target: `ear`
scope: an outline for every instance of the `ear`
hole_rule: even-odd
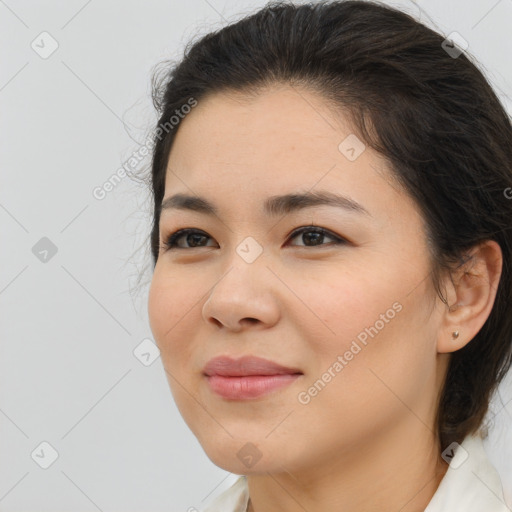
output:
[[[453,352],[463,347],[473,339],[485,323],[493,307],[499,282],[501,276],[503,259],[501,249],[498,243],[492,240],[487,240],[474,247],[468,252],[468,256],[462,265],[445,278],[445,286],[447,303],[440,326],[437,343],[437,350],[441,353]]]

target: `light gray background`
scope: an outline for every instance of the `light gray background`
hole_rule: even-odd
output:
[[[151,337],[146,310],[149,252],[137,249],[145,243],[149,227],[149,197],[143,186],[126,178],[102,200],[94,199],[92,191],[110,178],[146,140],[154,116],[149,97],[151,68],[163,58],[179,58],[186,41],[234,20],[266,2],[251,0],[113,1],[85,0],[36,2],[0,0],[0,99],[1,161],[0,218],[3,236],[0,266],[1,341],[0,346],[0,511],[184,511],[192,507],[200,508],[237,477],[212,465],[182,420],[172,399],[159,357],[147,367],[132,353],[143,340]],[[477,57],[510,113],[512,109],[512,0],[459,0],[390,1],[446,35],[457,30],[469,43],[468,51]],[[512,382],[508,378],[491,408],[496,421],[486,448],[503,479],[512,505]],[[50,238],[58,253],[42,263],[31,250],[42,237]],[[58,49],[45,60],[30,47],[33,41],[47,52],[51,41],[38,36],[45,30],[58,42]],[[58,453],[58,458],[47,470],[38,466],[52,455],[42,442],[48,442]],[[137,287],[139,271],[143,279]]]

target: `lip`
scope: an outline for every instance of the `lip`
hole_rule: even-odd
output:
[[[255,375],[264,376],[302,373],[298,368],[286,367],[267,359],[254,356],[244,356],[236,359],[226,356],[219,356],[210,360],[204,367],[203,372],[206,376],[219,375],[229,377],[253,376]]]
[[[225,356],[220,356],[212,359],[204,366],[203,373],[212,391],[226,399],[239,400],[254,399],[265,395],[287,386],[303,374],[298,368],[284,366],[269,360],[253,356],[246,356],[236,359]]]

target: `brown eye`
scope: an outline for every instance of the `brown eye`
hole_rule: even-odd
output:
[[[296,230],[290,235],[289,240],[302,235],[303,247],[307,247],[328,246],[344,244],[348,242],[342,238],[323,228],[316,226],[306,226]],[[164,243],[164,250],[183,249],[190,249],[204,247],[209,247],[206,244],[208,239],[212,239],[205,232],[190,228],[185,228],[177,231],[171,234]],[[324,244],[325,238],[331,239],[332,243]],[[182,239],[184,240],[186,245],[179,245]]]
[[[200,247],[206,247],[206,245],[203,245],[206,241],[210,237],[203,232],[198,230],[188,228],[186,229],[181,229],[170,235],[164,243],[166,250],[175,249],[175,248],[184,249]],[[189,246],[183,246],[178,244],[178,241],[183,238]]]
[[[304,247],[311,247],[327,245],[336,245],[340,244],[347,243],[344,239],[320,227],[314,226],[307,226],[299,229],[293,232],[290,238],[295,238],[302,234],[302,240],[305,244]],[[334,240],[334,243],[328,244],[322,243],[326,237]]]

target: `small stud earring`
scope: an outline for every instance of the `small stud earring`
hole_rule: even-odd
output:
[[[452,337],[454,340],[458,338],[459,336],[459,331],[453,331],[452,333]]]

